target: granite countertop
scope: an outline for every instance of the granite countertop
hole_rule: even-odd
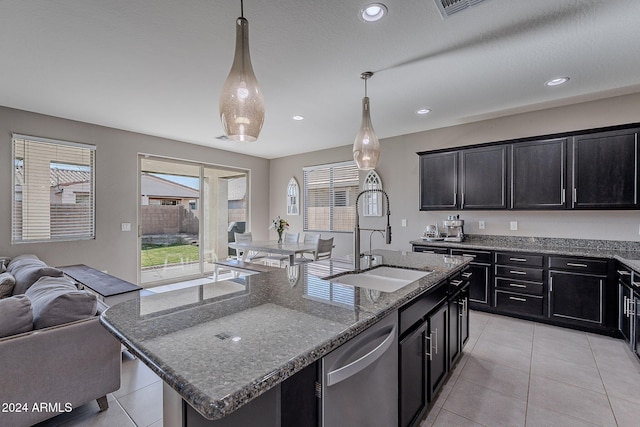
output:
[[[101,315],[101,321],[132,353],[138,357],[208,420],[222,418],[317,360],[436,284],[468,263],[470,258],[396,251],[376,250],[374,254],[382,256],[382,265],[434,271],[423,278],[392,293],[373,291],[363,288],[335,284],[325,278],[347,273],[354,267],[348,261],[332,260],[304,264],[275,271],[157,294],[146,291],[138,298],[115,305]]]
[[[415,245],[500,251],[536,252],[535,253],[616,259],[631,268],[640,272],[640,242],[557,238],[534,237],[501,236],[479,235],[467,235],[464,242],[429,241],[422,239],[415,239],[409,243]]]

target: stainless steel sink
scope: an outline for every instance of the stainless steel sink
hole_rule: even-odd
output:
[[[403,287],[432,273],[431,271],[423,271],[398,268],[384,266],[358,273],[352,273],[337,277],[334,279],[329,279],[331,282],[387,292],[395,292]]]

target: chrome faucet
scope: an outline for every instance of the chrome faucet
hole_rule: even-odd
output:
[[[354,248],[354,267],[355,271],[360,271],[360,259],[361,255],[360,250],[360,231],[362,230],[374,232],[378,231],[385,234],[386,244],[391,244],[390,208],[389,203],[389,198],[386,192],[381,189],[365,189],[358,194],[355,205],[356,210],[355,217],[354,240],[353,246]],[[358,203],[360,198],[363,194],[371,192],[385,194],[387,211],[386,213],[387,219],[387,224],[385,229],[360,229],[359,222]]]

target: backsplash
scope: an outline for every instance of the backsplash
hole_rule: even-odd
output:
[[[511,245],[519,243],[528,244],[536,243],[547,248],[560,247],[567,247],[591,249],[619,251],[640,251],[640,242],[628,241],[605,240],[587,239],[555,238],[549,237],[538,237],[487,235],[467,234],[465,237],[465,242],[472,243],[494,244],[498,247],[501,244],[507,244]]]

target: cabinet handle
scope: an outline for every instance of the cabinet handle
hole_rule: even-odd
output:
[[[561,204],[564,205],[565,203],[565,198],[566,190],[563,188],[561,191]]]
[[[463,191],[461,198],[461,207],[465,207],[464,206],[465,193]]]
[[[471,272],[465,272],[467,273],[462,273],[462,275],[463,277],[468,279],[469,278],[473,275],[472,274]]]
[[[454,206],[457,205],[457,192],[454,192]]]
[[[578,267],[587,268],[588,266],[589,265],[579,263],[575,263],[567,262],[566,265],[569,266],[574,267]]]
[[[640,283],[633,281],[631,282],[634,287],[640,287]]]
[[[622,276],[631,276],[631,273],[627,271],[623,270],[617,270],[617,273]]]
[[[521,288],[525,288],[528,286],[520,284],[509,283],[509,286],[514,287]]]
[[[524,298],[522,298],[514,297],[510,296],[509,299],[512,300],[524,302],[528,301]]]
[[[528,275],[527,274],[526,272],[510,270],[509,272],[512,274],[524,275]]]
[[[553,290],[553,277],[550,277],[549,280],[549,292],[550,294]]]
[[[436,327],[435,332],[435,354],[438,354],[438,330]]]
[[[430,361],[432,360],[432,354],[433,350],[432,343],[432,338],[431,334],[427,335],[429,336],[425,335],[425,341],[428,341],[429,344],[428,345],[429,351],[425,351],[425,355],[428,356]]]
[[[524,258],[509,258],[509,261],[521,262],[525,262],[528,260]]]
[[[463,318],[464,317],[464,313],[465,307],[464,300],[462,300],[457,302],[461,307],[460,311],[459,312],[459,317]]]
[[[461,280],[453,280],[452,279],[451,284],[457,287],[464,282]]]
[[[471,254],[467,254],[463,253],[462,256],[470,257],[475,258],[476,258],[476,255]]]
[[[577,201],[577,187],[574,187],[573,190],[573,203],[575,204]]]
[[[625,296],[623,296],[623,315],[627,317],[628,317],[628,309],[629,309],[628,305],[628,301],[629,299]]]

